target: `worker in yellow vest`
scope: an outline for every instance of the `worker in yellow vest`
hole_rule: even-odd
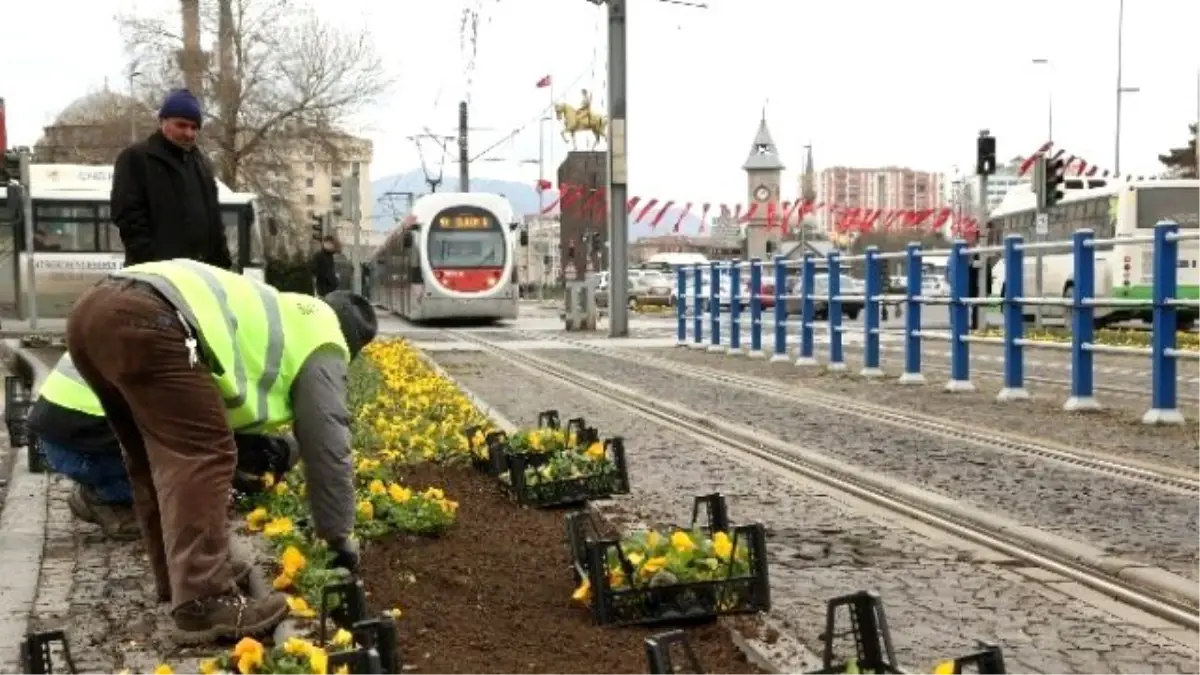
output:
[[[106,536],[116,540],[131,540],[140,537],[132,506],[133,494],[128,474],[123,463],[120,446],[106,419],[100,402],[79,373],[68,354],[64,354],[46,378],[30,411],[28,423],[37,440],[39,450],[53,470],[71,479],[76,484],[66,503],[76,518],[99,526]],[[298,449],[290,435],[235,434],[238,456],[234,488],[245,494],[260,491],[268,478],[273,482],[281,478],[298,461]],[[244,580],[250,569],[244,562],[235,560],[235,576]]]
[[[281,292],[253,279],[190,260],[178,259],[129,266],[111,274],[78,298],[67,319],[66,335],[72,362],[99,399],[121,446],[132,485],[135,509],[160,598],[169,599],[179,642],[191,644],[265,633],[285,618],[289,610],[284,594],[273,593],[257,600],[244,597],[233,582],[228,553],[228,496],[238,460],[233,431],[266,432],[291,422],[305,472],[314,533],[330,546],[334,565],[356,571],[358,548],[352,536],[355,513],[353,474],[346,386],[349,362],[376,336],[376,316],[369,302],[355,294],[338,290],[322,298]]]

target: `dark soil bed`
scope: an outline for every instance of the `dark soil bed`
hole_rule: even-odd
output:
[[[574,583],[565,541],[565,512],[520,509],[502,495],[494,480],[472,470],[422,465],[413,468],[403,479],[410,488],[439,487],[460,504],[458,524],[439,539],[406,538],[372,545],[365,553],[362,574],[374,609],[401,608],[400,639],[406,672],[473,673],[648,673],[643,640],[672,626],[644,628],[610,628],[595,625],[587,608],[571,601]],[[721,625],[713,623],[687,627],[689,639],[706,673],[756,673]]]

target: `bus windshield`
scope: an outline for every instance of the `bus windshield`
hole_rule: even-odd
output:
[[[435,230],[430,233],[428,245],[429,265],[434,269],[457,268],[502,267],[506,262],[505,239],[502,231],[496,230],[455,231]]]
[[[1181,229],[1197,229],[1200,225],[1200,206],[1197,189],[1192,187],[1144,187],[1137,190],[1137,229],[1153,229],[1156,223],[1162,220],[1172,220],[1178,223]]]

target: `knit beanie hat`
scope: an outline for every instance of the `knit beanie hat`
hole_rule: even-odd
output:
[[[174,89],[168,93],[163,102],[158,115],[159,119],[178,118],[189,120],[195,123],[198,127],[202,125],[202,111],[200,103],[194,95],[187,89]]]

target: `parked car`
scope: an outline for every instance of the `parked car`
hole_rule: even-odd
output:
[[[818,320],[826,320],[828,316],[828,273],[822,272],[814,275],[814,318]],[[842,295],[862,295],[865,291],[865,282],[852,276],[843,274],[840,278],[840,291]],[[801,310],[802,280],[796,277],[792,282],[789,292],[790,297],[787,301],[789,315],[799,315]],[[863,308],[864,302],[860,300],[846,300],[841,303],[843,316],[851,320],[856,320]]]
[[[727,268],[721,268],[717,300],[721,309],[730,307],[732,298],[731,285],[731,276]],[[761,308],[766,309],[773,308],[775,304],[775,288],[773,283],[763,280],[758,294]],[[742,310],[748,311],[751,294],[748,270],[742,270],[740,277],[740,290],[739,297]],[[705,282],[699,290],[700,311],[708,311],[710,291],[710,278],[705,276]],[[692,290],[689,286],[688,291],[688,301],[691,302]]]
[[[665,306],[671,304],[672,286],[666,276],[652,270],[636,270],[630,272],[627,278],[627,296],[624,302],[630,307],[641,306]],[[610,292],[607,272],[601,272],[596,289],[596,302],[598,307],[608,307],[610,299]]]

